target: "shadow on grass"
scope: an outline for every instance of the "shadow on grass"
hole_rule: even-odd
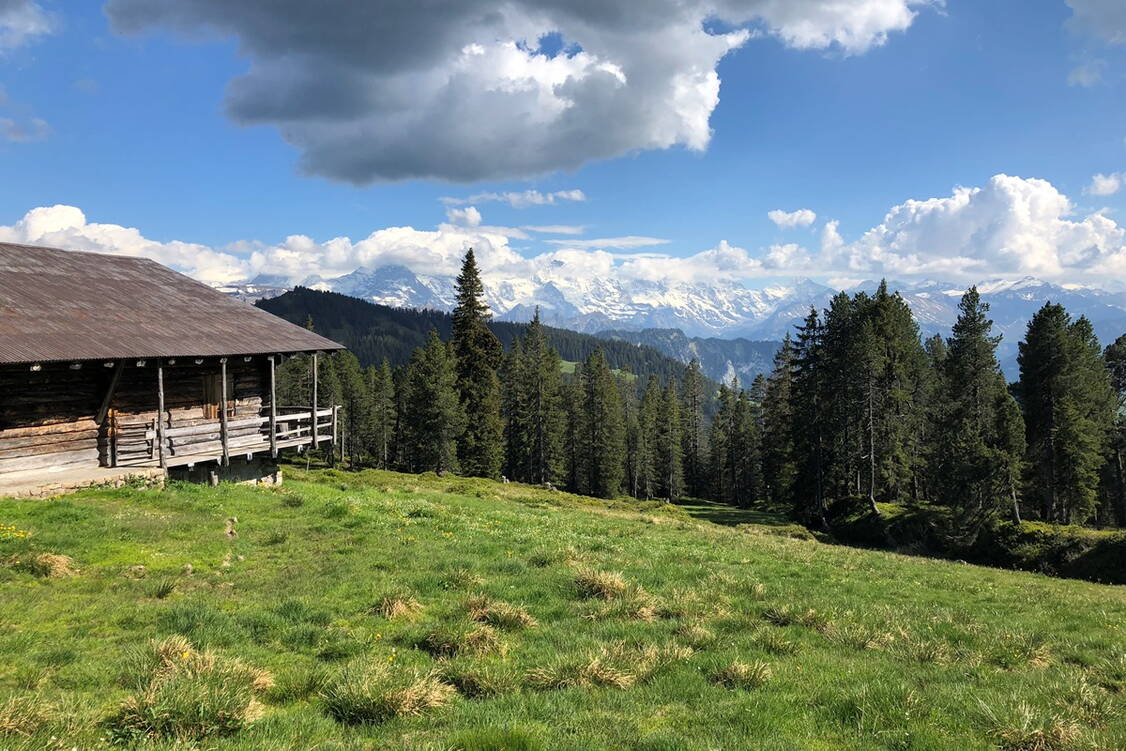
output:
[[[748,509],[736,507],[728,504],[697,498],[685,498],[674,502],[691,516],[699,520],[727,526],[734,526],[740,524],[755,524],[769,526],[785,526],[793,523],[784,513],[758,509]]]

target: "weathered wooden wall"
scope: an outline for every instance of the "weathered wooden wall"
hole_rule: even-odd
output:
[[[34,372],[27,366],[0,366],[0,473],[81,466],[98,467],[99,431],[94,419],[111,374],[100,363],[73,370],[66,364],[49,364]]]
[[[151,438],[157,414],[157,370],[151,365],[145,368],[126,368],[113,398],[111,418],[100,445],[102,460],[106,465],[116,456],[116,466],[133,466],[155,461],[159,455]],[[200,365],[192,363],[164,367],[165,429],[200,427],[191,434],[168,438],[166,458],[179,457],[221,452],[220,422],[218,418],[205,418],[205,377],[220,374],[220,364],[215,360],[209,360]],[[233,454],[238,446],[267,444],[267,434],[261,425],[238,425],[239,421],[259,417],[264,402],[263,393],[268,391],[268,371],[262,357],[245,364],[241,358],[232,358],[228,363],[229,442]]]
[[[154,360],[141,367],[130,361],[122,371],[109,406],[109,413],[100,426],[95,421],[115,372],[101,363],[85,363],[81,369],[72,369],[69,364],[45,364],[36,372],[28,366],[0,366],[0,473],[81,467],[152,465],[159,459],[152,431],[157,417],[157,368]],[[198,366],[191,360],[164,367],[165,410],[162,418],[165,429],[194,428],[189,435],[169,437],[165,457],[173,463],[178,457],[221,454],[220,419],[205,417],[205,377],[220,374],[220,363],[213,357]],[[257,422],[269,393],[268,362],[262,357],[245,363],[242,358],[231,358],[228,363],[228,441],[232,455],[268,446],[268,427]]]

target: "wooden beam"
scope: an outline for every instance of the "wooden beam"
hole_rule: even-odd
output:
[[[164,373],[163,362],[158,360],[157,372],[158,394],[158,412],[156,422],[159,463],[162,468],[166,467],[164,427],[165,416]]]
[[[95,420],[100,427],[105,420],[113,397],[121,377],[125,364],[123,359],[117,363],[109,385]]]
[[[312,446],[315,450],[318,446],[317,427],[318,391],[318,356],[315,351],[312,355]]]
[[[270,432],[270,449],[272,458],[276,459],[278,455],[277,442],[277,423],[276,400],[276,385],[275,356],[271,355],[269,359],[270,385],[270,412],[269,416],[270,420],[269,428]]]
[[[229,467],[229,444],[228,427],[227,404],[228,387],[227,374],[227,358],[221,358],[221,400],[220,423],[220,432],[222,448],[222,464]]]

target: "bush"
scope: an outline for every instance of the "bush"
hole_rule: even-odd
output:
[[[408,672],[396,675],[386,664],[364,660],[347,665],[320,693],[328,714],[340,723],[356,725],[380,723],[394,717],[416,715],[447,704],[456,694],[456,689],[432,673]]]

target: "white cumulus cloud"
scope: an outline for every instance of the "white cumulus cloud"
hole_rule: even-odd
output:
[[[1126,4],[1120,0],[1066,0],[1073,12],[1073,22],[1081,28],[1113,44],[1126,43]]]
[[[529,177],[638,151],[679,147],[703,151],[711,139],[710,117],[720,99],[719,61],[756,35],[769,34],[796,49],[834,49],[857,55],[910,27],[919,9],[942,0],[557,0],[458,0],[454,2],[307,0],[107,0],[106,11],[115,30],[126,35],[170,28],[193,40],[205,36],[235,39],[250,68],[228,84],[225,110],[239,124],[272,124],[299,152],[304,172],[356,184],[405,179],[440,179],[460,182]]]
[[[801,209],[791,212],[776,209],[768,212],[767,216],[771,221],[779,227],[785,229],[811,225],[816,219],[816,213],[809,209]]]
[[[1085,192],[1091,195],[1102,196],[1107,196],[1115,194],[1122,188],[1124,182],[1126,182],[1126,173],[1120,172],[1121,173],[1097,174],[1092,177],[1090,185],[1086,188]]]

